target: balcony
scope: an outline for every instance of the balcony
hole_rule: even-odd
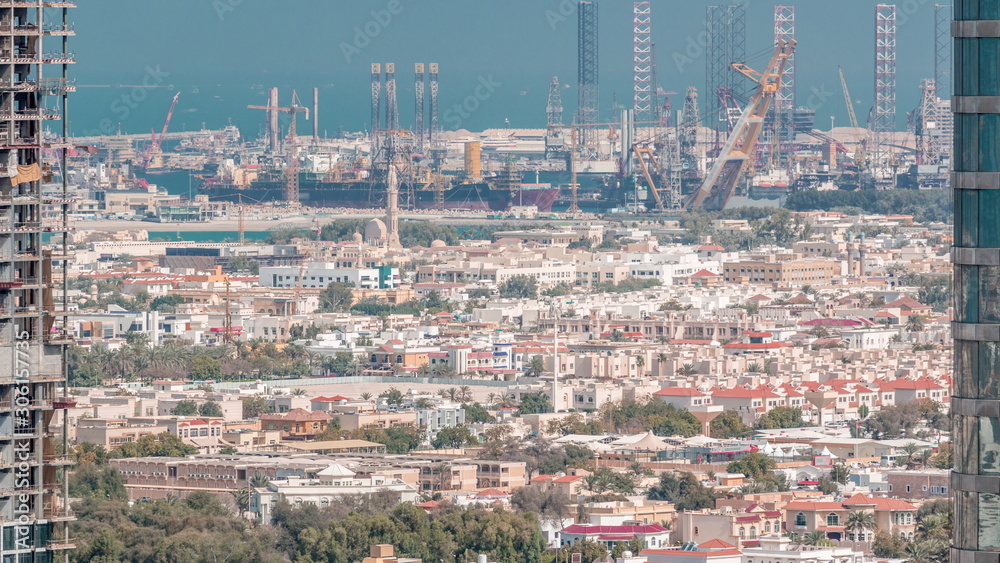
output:
[[[13,25],[9,22],[0,23],[0,34],[5,34],[19,36],[34,36],[38,35],[61,36],[71,36],[75,35],[74,25],[70,24],[44,24],[40,29],[37,25],[31,24]]]
[[[59,111],[42,108],[35,108],[29,110],[7,111],[0,111],[0,119],[7,120],[23,120],[46,119],[59,119],[61,116]]]
[[[16,289],[20,288],[25,284],[25,280],[21,278],[8,278],[6,279],[0,279],[0,291],[5,290]]]
[[[77,547],[71,538],[70,540],[50,540],[47,545],[48,549],[53,550],[65,550],[74,549]]]
[[[5,225],[0,225],[0,233],[29,232],[40,229],[42,225],[37,221],[31,221],[29,222],[17,222]]]

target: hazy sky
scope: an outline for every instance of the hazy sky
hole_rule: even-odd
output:
[[[114,122],[132,133],[160,126],[174,91],[183,91],[173,129],[223,125],[230,117],[248,132],[256,132],[262,117],[244,105],[262,102],[261,87],[280,86],[283,105],[293,87],[306,99],[312,86],[321,87],[320,128],[332,132],[341,127],[355,131],[366,127],[369,120],[369,63],[396,62],[402,125],[412,124],[412,71],[414,61],[441,63],[441,113],[479,93],[478,109],[466,117],[441,121],[447,127],[458,124],[471,129],[503,126],[505,117],[516,127],[544,126],[547,83],[553,74],[572,87],[563,89],[567,120],[575,107],[576,57],[576,3],[568,0],[294,0],[281,2],[260,0],[174,0],[170,2],[103,1],[82,3],[71,12],[78,35],[70,42],[79,62],[73,70],[80,86],[143,83],[174,88],[80,88],[71,111],[72,130],[77,135]],[[860,119],[864,122],[873,98],[874,0],[807,1],[797,5],[797,103],[818,109],[817,127],[827,128],[832,113],[840,126],[848,122],[836,67],[843,64]],[[704,90],[705,59],[699,44],[707,5],[718,3],[688,0],[652,0],[653,33],[658,59],[659,82],[664,89],[683,93],[690,84]],[[933,1],[910,0],[899,4],[898,113],[900,126],[919,100],[919,79],[933,76]],[[602,117],[609,117],[614,92],[620,104],[631,104],[632,3],[624,0],[599,0]],[[747,54],[769,52],[773,39],[773,3],[747,1]],[[763,67],[765,56],[748,57],[750,66]],[[680,108],[683,95],[673,96],[674,108]]]

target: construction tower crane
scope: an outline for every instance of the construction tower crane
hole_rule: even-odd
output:
[[[286,142],[289,146],[285,154],[286,161],[284,173],[285,201],[292,205],[297,205],[299,201],[299,165],[297,151],[297,114],[304,113],[307,120],[310,113],[309,108],[300,104],[297,94],[293,89],[292,96],[292,102],[290,107],[247,105],[248,109],[257,109],[274,112],[288,113],[290,117],[288,135]]]
[[[310,118],[310,109],[300,104],[297,94],[293,89],[292,96],[292,102],[290,107],[262,106],[260,105],[248,105],[247,109],[256,109],[289,114],[290,120],[287,140],[294,143],[297,136],[297,114],[304,113],[307,120]]]
[[[865,139],[861,137],[859,125],[853,105],[853,103],[843,71],[842,67],[838,66],[839,74],[852,131],[856,145],[855,156],[855,164],[859,170],[863,170],[867,168],[864,147]]]
[[[162,144],[166,134],[179,98],[180,92],[177,92],[173,98],[159,137],[156,136],[155,130],[151,130],[151,143],[144,155],[143,162],[143,168],[147,167],[153,156],[161,151]]]
[[[742,63],[731,64],[733,69],[757,83],[757,89],[747,105],[701,186],[686,202],[685,208],[691,210],[703,207],[708,210],[722,210],[735,192],[737,185],[749,163],[767,115],[781,82],[786,64],[795,47],[795,40],[778,40],[771,59],[763,72],[757,72]]]

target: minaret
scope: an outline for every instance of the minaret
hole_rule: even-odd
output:
[[[387,190],[387,218],[386,223],[388,232],[387,235],[387,247],[390,249],[402,249],[399,237],[398,210],[398,193],[399,188],[397,174],[395,165],[390,164],[388,169]]]

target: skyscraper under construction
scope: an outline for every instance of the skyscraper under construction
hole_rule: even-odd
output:
[[[0,563],[62,561],[72,546],[67,528],[72,517],[66,501],[66,484],[62,474],[69,462],[66,456],[66,409],[64,346],[68,341],[64,328],[66,221],[67,213],[65,173],[61,190],[43,194],[42,184],[57,163],[65,171],[66,95],[73,88],[67,77],[69,65],[75,61],[67,48],[74,29],[67,19],[73,1],[55,0],[0,0],[0,169],[0,304]],[[61,155],[62,163],[42,162],[43,149],[50,155]],[[62,134],[46,132],[45,122],[57,123]],[[59,250],[43,250],[44,241]]]

